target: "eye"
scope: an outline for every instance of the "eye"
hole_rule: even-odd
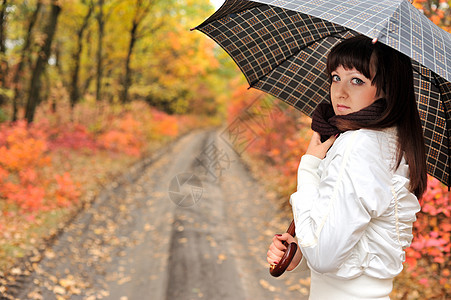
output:
[[[351,82],[354,84],[359,85],[361,85],[365,83],[364,81],[359,78],[352,78]]]
[[[337,75],[332,75],[331,77],[333,82],[337,82],[341,80],[339,76]]]

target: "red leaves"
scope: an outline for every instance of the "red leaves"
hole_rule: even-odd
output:
[[[48,144],[49,142],[49,149],[54,150],[64,148],[69,149],[80,150],[84,149],[95,150],[97,146],[96,147],[95,136],[91,133],[90,133],[86,127],[80,124],[66,123],[61,125],[57,128],[47,128],[52,131],[52,135],[49,135]]]
[[[35,186],[28,184],[23,186],[18,184],[7,182],[2,187],[2,196],[7,199],[8,203],[17,205],[21,209],[24,211],[29,212],[37,211],[43,207],[45,192],[43,188]]]
[[[450,239],[451,225],[450,221],[451,203],[451,195],[446,187],[434,178],[428,177],[428,189],[420,201],[422,209],[417,215],[417,221],[413,223],[413,231],[414,237],[410,248],[405,249],[407,255],[406,262],[410,277],[423,287],[422,294],[427,298],[432,298],[440,294],[441,289],[449,290],[450,284],[449,272],[448,269],[450,261]],[[438,280],[432,280],[424,276],[435,277]],[[422,265],[421,272],[417,270],[419,265]]]
[[[42,118],[38,121],[31,124],[21,121],[14,123],[4,123],[0,125],[0,198],[13,207],[3,209],[16,209],[31,214],[61,208],[68,208],[77,203],[83,192],[83,188],[71,174],[71,163],[69,162],[63,166],[55,164],[55,159],[57,151],[73,151],[87,154],[100,150],[105,150],[107,155],[111,153],[122,153],[129,156],[139,157],[147,150],[148,142],[168,137],[173,137],[179,134],[179,119],[174,116],[170,116],[163,112],[150,108],[146,104],[135,102],[127,110],[108,110],[101,116],[93,116],[93,109],[88,107],[81,107],[83,115],[91,116],[89,120],[83,124],[69,121],[61,117],[57,117],[53,119]],[[184,118],[185,122],[189,122],[190,118]],[[60,116],[68,116],[67,113]]]
[[[74,203],[78,202],[78,199],[81,194],[81,188],[79,183],[73,182],[71,175],[67,172],[61,175],[55,174],[55,179],[57,184],[57,188],[55,192],[56,203],[58,207],[69,207]]]

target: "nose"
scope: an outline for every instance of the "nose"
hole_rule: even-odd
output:
[[[333,84],[332,87],[332,91],[331,91],[336,98],[342,99],[346,98],[348,94],[347,91],[346,86],[343,84]]]

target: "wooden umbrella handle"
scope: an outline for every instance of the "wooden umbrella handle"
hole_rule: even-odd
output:
[[[269,270],[271,275],[275,277],[278,277],[284,273],[294,257],[294,256],[297,251],[297,243],[293,242],[289,244],[285,241],[281,242],[287,247],[287,249],[278,264],[271,265]],[[294,237],[295,237],[295,225],[294,220],[293,220],[287,230],[287,234],[288,233]]]

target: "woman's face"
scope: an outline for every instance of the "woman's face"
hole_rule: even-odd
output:
[[[371,79],[367,78],[361,73],[354,68],[352,69],[346,69],[340,65],[336,70],[332,72],[332,81],[330,89],[330,92],[333,108],[336,115],[346,115],[350,113],[356,112],[374,103],[381,96],[377,95],[377,87],[371,84]]]

